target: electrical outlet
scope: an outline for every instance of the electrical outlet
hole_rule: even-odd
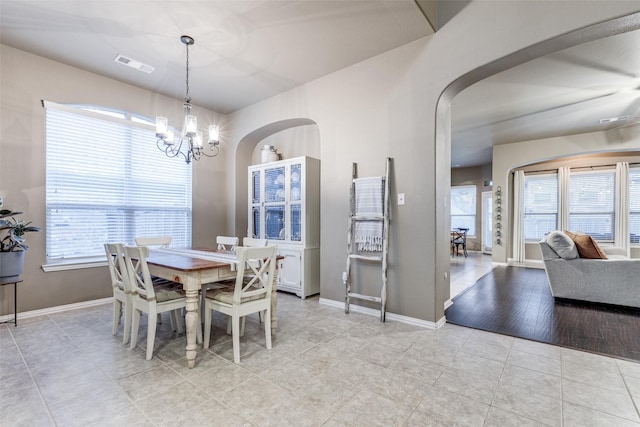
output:
[[[397,197],[398,201],[398,205],[405,205],[405,194],[403,193],[398,193]]]

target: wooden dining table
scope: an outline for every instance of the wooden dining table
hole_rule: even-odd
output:
[[[200,322],[198,314],[199,294],[203,284],[229,280],[236,277],[237,258],[234,251],[220,251],[204,248],[163,248],[161,249],[150,249],[147,261],[150,273],[155,276],[182,284],[186,297],[186,313],[185,317],[187,341],[186,350],[186,356],[189,368],[194,368],[197,351],[196,339],[197,332]],[[276,312],[277,302],[276,288],[277,282],[278,264],[277,262],[273,280],[271,303],[271,326],[272,334],[275,334],[277,323],[277,316]]]

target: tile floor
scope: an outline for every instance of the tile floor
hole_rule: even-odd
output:
[[[454,298],[458,294],[476,283],[480,278],[493,269],[491,255],[476,252],[468,251],[468,257],[460,256],[450,256],[450,298]]]
[[[373,317],[355,313],[345,315],[342,310],[319,304],[317,297],[301,300],[293,295],[278,293],[279,330],[272,350],[267,352],[258,319],[249,319],[242,343],[242,364],[233,365],[231,341],[224,332],[225,320],[216,315],[210,350],[199,349],[195,369],[187,370],[184,357],[185,337],[171,332],[167,318],[159,328],[154,358],[147,362],[144,357],[145,333],[141,326],[139,347],[133,351],[121,344],[121,329],[116,337],[111,336],[111,305],[105,305],[22,320],[18,326],[0,324],[0,426],[362,426],[640,426],[640,364],[624,361],[447,324],[435,331],[390,321],[383,324]]]

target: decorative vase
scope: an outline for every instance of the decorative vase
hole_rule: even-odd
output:
[[[24,259],[26,251],[18,251],[14,252],[0,252],[0,277],[8,277],[17,276],[23,273]]]
[[[275,146],[269,145],[264,145],[262,149],[261,150],[261,161],[262,163],[266,163],[275,161],[279,160],[279,154],[277,153],[277,149]]]

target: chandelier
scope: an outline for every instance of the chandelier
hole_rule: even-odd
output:
[[[197,121],[197,117],[191,114],[191,99],[189,95],[189,46],[194,44],[194,39],[187,35],[183,35],[180,39],[182,43],[186,45],[186,88],[185,101],[183,105],[184,111],[184,121],[179,140],[175,139],[173,128],[169,126],[168,119],[160,116],[156,118],[156,127],[157,147],[169,157],[176,157],[180,155],[185,159],[187,164],[191,163],[191,160],[199,160],[202,155],[209,157],[213,157],[217,155],[219,151],[219,126],[211,124],[208,128],[208,142],[207,146],[203,146],[203,132],[198,130]]]

